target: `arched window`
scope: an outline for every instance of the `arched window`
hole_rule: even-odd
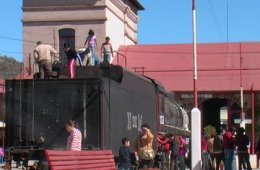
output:
[[[66,57],[63,49],[64,43],[68,43],[73,48],[75,48],[75,31],[74,29],[66,28],[64,29],[60,29],[59,32],[59,49],[61,57],[62,63],[65,64],[66,62],[65,57]]]
[[[65,43],[69,43],[71,47],[75,48],[75,30],[73,29],[65,28],[67,29],[63,29],[59,30],[59,40],[60,48],[62,47],[63,49],[63,44]]]

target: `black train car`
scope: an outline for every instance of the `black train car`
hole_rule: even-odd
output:
[[[45,79],[23,80],[10,80],[6,81],[6,91],[5,102],[6,108],[5,120],[6,124],[5,133],[5,145],[7,148],[12,147],[20,149],[42,149],[49,148],[53,149],[60,148],[65,148],[66,144],[67,134],[64,128],[64,123],[70,119],[75,120],[78,124],[83,136],[82,147],[85,149],[93,148],[102,149],[111,149],[116,156],[122,138],[127,137],[131,139],[132,145],[141,130],[141,126],[144,122],[150,124],[151,130],[154,134],[159,131],[168,131],[173,127],[181,131],[188,125],[186,113],[169,97],[160,84],[148,78],[141,76],[117,66],[103,67],[85,67],[77,68],[77,74],[75,79]]]

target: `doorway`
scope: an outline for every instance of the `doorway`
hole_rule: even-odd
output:
[[[70,46],[70,47],[75,49],[75,31],[74,29],[66,28],[64,29],[60,29],[59,32],[59,46],[60,60],[63,66],[66,66],[66,56],[63,49],[64,45],[64,43],[68,43]]]
[[[227,121],[228,115],[228,111],[227,107],[228,103],[228,99],[224,98],[225,99],[216,98],[212,98],[214,99],[210,99],[203,102],[202,105],[203,110],[202,113],[203,113],[202,118],[203,126],[202,128],[208,125],[215,127],[217,132],[220,132],[221,123],[226,123]]]

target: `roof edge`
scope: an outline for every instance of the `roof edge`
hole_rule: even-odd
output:
[[[130,0],[133,4],[138,10],[145,10],[145,9],[141,3],[137,0]]]

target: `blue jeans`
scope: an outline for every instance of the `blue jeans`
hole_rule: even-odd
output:
[[[98,56],[97,56],[95,47],[88,47],[90,50],[91,55],[90,60],[90,65],[93,66],[98,65],[100,61],[99,60]]]
[[[179,158],[180,163],[179,166],[179,170],[185,170],[186,168],[185,159],[185,155],[180,155]]]
[[[226,149],[224,150],[225,156],[225,169],[228,170],[236,170],[236,166],[235,155],[234,149]]]
[[[108,54],[104,54],[104,59],[103,63],[106,63],[110,64],[111,63],[112,55],[111,53],[106,53]]]
[[[123,165],[119,167],[119,170],[130,170],[130,166],[124,165]]]

